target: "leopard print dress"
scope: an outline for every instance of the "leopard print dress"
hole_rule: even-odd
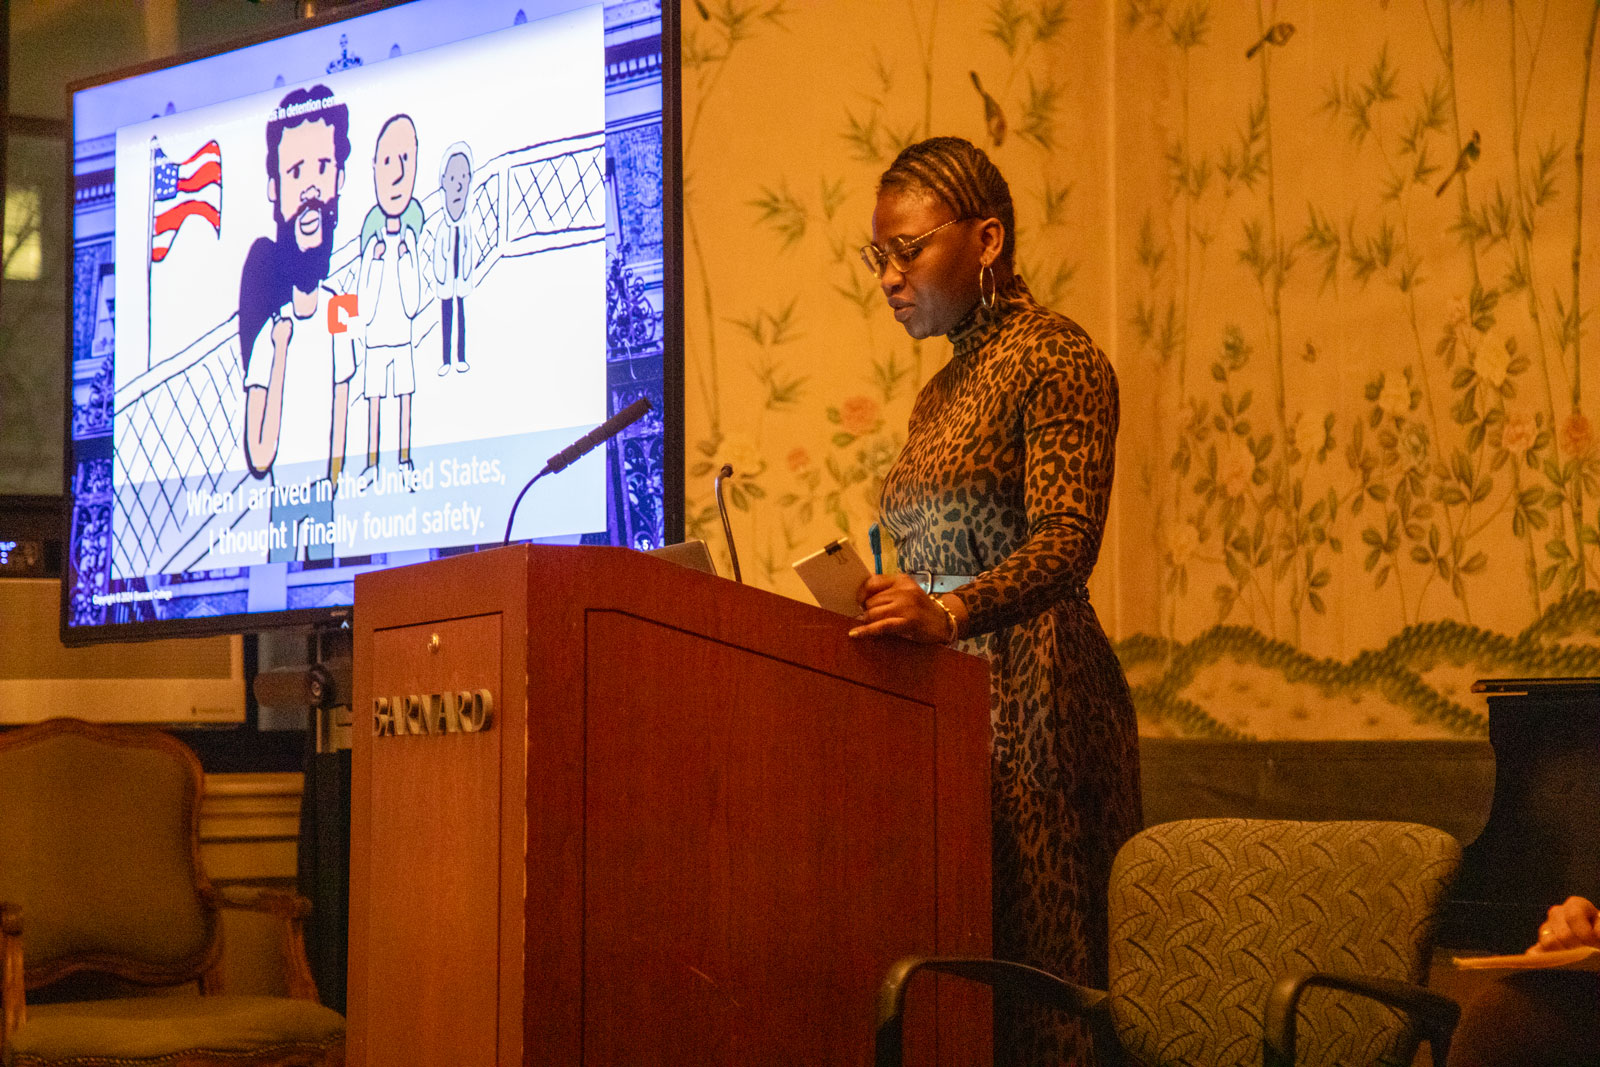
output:
[[[1087,597],[1086,584],[1099,550],[1112,484],[1118,401],[1116,377],[1106,357],[1079,326],[1039,305],[1016,278],[988,311],[978,309],[950,334],[955,354],[919,393],[911,416],[906,445],[884,480],[882,523],[895,539],[901,570],[979,576],[956,592],[970,614],[965,648],[991,664],[994,949],[997,956],[1023,962],[1096,988],[1106,988],[1106,888],[1113,854],[1142,825],[1136,721],[1123,673]],[[996,1063],[1040,1065],[1093,1063],[1085,1029],[1049,1010],[1002,1002],[996,1009]]]

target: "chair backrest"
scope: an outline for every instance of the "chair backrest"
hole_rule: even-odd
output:
[[[66,718],[0,734],[0,902],[21,904],[26,985],[35,989],[76,971],[96,971],[152,986],[194,981],[219,952],[216,914],[198,857],[198,807],[202,786],[201,770],[193,752],[172,737],[150,729],[100,726]]]
[[[1299,971],[1332,970],[1417,983],[1424,981],[1438,910],[1460,861],[1460,847],[1451,836],[1434,828],[1404,823],[1203,819],[1162,824],[1139,833],[1118,852],[1110,879],[1110,988],[1113,1019],[1123,1048],[1148,1065],[1261,1063],[1264,1007],[1274,980]],[[1298,1063],[1346,1065],[1408,1061],[1417,1041],[1399,1014],[1365,999],[1315,988],[1301,1001]]]

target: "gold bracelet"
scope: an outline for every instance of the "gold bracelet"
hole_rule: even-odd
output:
[[[959,623],[954,613],[941,597],[932,598],[933,602],[943,610],[949,621],[950,634],[944,643],[948,646],[953,646],[959,638]]]

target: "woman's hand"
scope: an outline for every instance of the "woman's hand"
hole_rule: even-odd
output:
[[[862,607],[862,624],[848,632],[851,637],[899,636],[919,643],[946,644],[953,638],[950,615],[908,575],[892,576],[875,575],[868,578],[856,596]],[[946,593],[944,602],[960,624],[964,624],[966,612],[958,597]]]
[[[1600,911],[1587,899],[1573,896],[1563,903],[1549,909],[1547,920],[1539,929],[1537,943],[1527,950],[1530,954],[1555,951],[1586,946],[1600,947]]]

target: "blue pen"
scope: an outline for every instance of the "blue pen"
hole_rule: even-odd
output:
[[[882,575],[882,547],[879,523],[875,522],[869,526],[868,535],[869,544],[874,558],[874,566],[875,574]]]

